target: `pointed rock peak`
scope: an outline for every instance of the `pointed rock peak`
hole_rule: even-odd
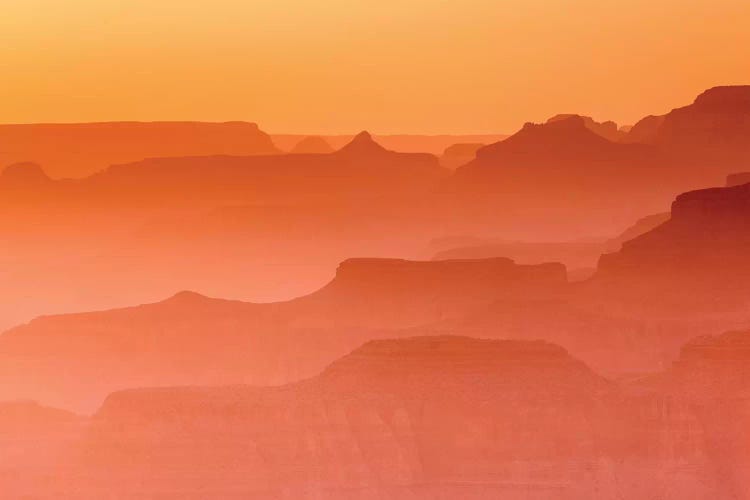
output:
[[[352,142],[360,141],[361,142],[374,142],[374,140],[371,134],[367,131],[361,131],[360,133],[355,136]]]
[[[51,181],[40,165],[30,162],[22,162],[10,165],[5,168],[0,175],[0,179],[3,183],[22,184],[34,184]]]
[[[366,154],[381,153],[387,150],[374,140],[370,133],[366,131],[362,131],[354,137],[352,141],[341,149],[339,151],[340,153],[355,154]]]

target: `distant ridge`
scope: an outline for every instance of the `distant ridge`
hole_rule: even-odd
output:
[[[269,135],[261,131],[256,123],[247,122],[103,122],[93,123],[0,125],[0,136],[3,146],[0,150],[0,165],[23,161],[32,161],[44,165],[52,178],[84,177],[105,168],[111,164],[131,162],[150,157],[185,156],[226,154],[237,155],[278,154],[278,150],[274,145]]]

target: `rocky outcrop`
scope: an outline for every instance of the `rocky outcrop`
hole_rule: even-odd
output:
[[[537,162],[541,160],[552,160],[554,155],[561,160],[573,158],[580,160],[585,160],[596,157],[600,158],[616,154],[626,154],[641,148],[619,145],[603,137],[587,127],[585,118],[577,115],[570,115],[557,120],[550,121],[544,124],[526,123],[520,131],[507,139],[481,149],[476,156],[479,161],[520,161],[526,159],[528,163]],[[530,155],[527,159],[524,155]]]
[[[567,119],[573,117],[581,117],[588,129],[605,138],[611,141],[616,142],[620,141],[625,135],[625,133],[621,131],[616,123],[612,121],[598,122],[591,117],[572,114],[558,114],[548,119],[546,123],[550,123]]]
[[[727,301],[738,306],[745,303],[750,275],[750,266],[746,257],[750,249],[750,184],[726,188],[716,188],[689,192],[678,196],[672,206],[670,219],[653,230],[623,244],[621,251],[602,256],[595,279],[608,285],[615,294],[619,288],[643,292],[650,289],[644,300],[651,300],[663,293],[662,299],[684,301],[683,305],[701,303],[711,308]]]
[[[538,239],[529,228],[544,220],[546,225],[559,228],[559,233],[551,237],[548,229],[546,238],[572,239],[611,231],[612,226],[623,226],[648,213],[661,211],[683,180],[663,159],[659,151],[652,146],[643,144],[624,144],[608,140],[589,128],[583,117],[574,115],[544,124],[527,124],[518,133],[503,141],[480,149],[475,160],[457,169],[446,190],[454,193],[458,200],[456,212],[470,212],[469,220],[494,220],[495,228],[500,227],[511,237],[521,239]],[[637,210],[630,202],[635,196],[640,200]]]
[[[743,153],[750,153],[750,147],[747,143],[747,138],[750,133],[750,86],[728,86],[709,89],[697,97],[693,104],[674,110],[665,116],[664,122],[659,128],[656,140],[660,145],[672,148],[684,148],[692,152],[703,152],[724,155],[733,155]]]
[[[735,168],[741,165],[746,165],[750,154],[747,138],[750,133],[750,86],[723,86],[709,89],[698,96],[692,104],[673,110],[664,116],[649,116],[637,123],[625,138],[625,142],[654,144],[677,160],[694,165],[704,164],[708,162],[719,162],[715,169]]]

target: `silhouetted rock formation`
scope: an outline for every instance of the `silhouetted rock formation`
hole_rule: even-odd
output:
[[[347,144],[337,152],[341,155],[360,157],[382,155],[388,151],[375,141],[372,137],[370,133],[366,131],[363,131],[358,134]]]
[[[241,156],[209,156],[150,158],[133,163],[113,165],[94,175],[81,179],[50,182],[52,193],[44,202],[65,213],[66,206],[88,205],[90,211],[115,208],[148,211],[152,214],[176,209],[245,204],[308,204],[312,202],[329,204],[346,200],[419,193],[424,195],[449,173],[440,166],[436,157],[428,154],[390,152],[378,145],[365,131],[339,151],[328,154],[297,154]],[[18,179],[19,165],[9,172]],[[32,170],[25,163],[26,178]]]
[[[649,116],[637,123],[627,136],[625,142],[656,144],[663,151],[671,155],[675,161],[686,160],[692,166],[700,165],[710,167],[720,171],[746,165],[750,159],[750,148],[747,138],[750,133],[750,86],[725,86],[710,88],[698,96],[692,104],[674,110],[663,116]],[[712,161],[718,164],[705,164]]]
[[[0,154],[0,162],[35,161],[47,166],[52,177],[85,177],[112,164],[130,162],[149,157],[209,155],[235,155],[274,154],[278,152],[267,134],[261,131],[255,123],[239,122],[214,123],[200,122],[110,122],[106,123],[0,125],[0,136],[3,142],[3,150]]]
[[[333,152],[334,150],[322,137],[314,136],[308,136],[296,144],[290,152],[292,154],[325,154]]]
[[[387,149],[392,151],[404,153],[427,153],[435,155],[440,155],[451,145],[459,143],[475,143],[490,144],[504,139],[508,136],[502,134],[440,135],[397,134],[373,134],[373,139]],[[272,134],[272,138],[277,147],[285,151],[290,151],[298,143],[308,137],[307,135],[291,134]],[[334,149],[339,149],[351,141],[355,135],[324,135],[320,137]]]
[[[675,301],[684,307],[688,304],[710,307],[733,304],[737,306],[745,303],[750,286],[750,265],[747,256],[750,251],[750,183],[738,186],[700,190],[679,195],[672,206],[671,218],[651,231],[623,244],[619,252],[602,256],[595,280],[606,284],[615,294],[620,289],[641,294],[649,290],[641,299],[645,301]]]
[[[573,239],[592,234],[606,234],[614,226],[623,226],[648,213],[661,211],[682,184],[693,185],[664,162],[658,150],[649,145],[615,143],[590,130],[581,116],[572,116],[540,125],[527,123],[518,133],[503,141],[480,149],[475,160],[459,168],[447,184],[446,191],[455,195],[457,200],[454,212],[463,214],[467,221],[477,221],[477,232],[488,232],[487,227],[493,227],[515,239],[540,239],[539,234],[546,234],[545,239]],[[640,200],[637,207],[630,202],[635,196]],[[559,233],[550,236],[555,227]]]
[[[572,115],[543,124],[528,123],[517,133],[503,141],[483,148],[477,154],[478,161],[501,160],[506,162],[523,160],[527,165],[537,162],[541,159],[551,160],[554,153],[561,160],[574,158],[581,161],[593,158],[609,159],[611,155],[627,155],[644,149],[620,145],[614,143],[591,130],[586,124],[586,120],[582,117],[577,115]]]
[[[558,114],[547,120],[547,123],[551,123],[568,119],[572,117],[581,117],[588,129],[605,138],[616,143],[623,138],[625,134],[621,132],[616,123],[612,121],[597,122],[591,117],[572,114]]]
[[[287,302],[257,304],[209,298],[186,291],[160,303],[107,311],[42,317],[0,335],[0,363],[7,368],[0,373],[0,397],[32,397],[68,408],[89,409],[111,391],[134,386],[251,383],[267,384],[287,382],[315,374],[327,363],[365,341],[399,329],[460,317],[502,299],[541,299],[558,296],[566,286],[565,268],[558,264],[520,266],[505,258],[477,261],[417,262],[381,259],[354,259],[343,263],[331,283],[315,293]]]
[[[12,188],[0,179],[0,233],[6,235],[0,269],[7,286],[0,290],[0,330],[42,314],[100,309],[155,300],[177,289],[198,287],[217,296],[242,297],[262,301],[278,300],[305,294],[327,282],[339,261],[353,255],[410,255],[404,249],[432,236],[443,215],[429,195],[450,174],[433,155],[390,152],[373,143],[358,152],[356,143],[347,152],[324,154],[155,158],[114,166],[87,178],[48,181],[43,189]]]
[[[659,127],[656,143],[671,148],[683,148],[691,152],[701,152],[731,157],[740,154],[744,156],[750,154],[750,145],[746,139],[750,134],[750,86],[726,86],[709,89],[697,97],[693,104],[672,111],[665,116],[664,123]]]

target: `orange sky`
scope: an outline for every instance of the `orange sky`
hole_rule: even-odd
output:
[[[702,89],[719,84],[750,83],[750,1],[744,0],[316,0],[12,0],[3,4],[0,20],[0,68],[2,72],[0,122],[21,122],[185,119],[257,121],[265,131],[330,133],[355,131],[444,133],[513,131],[525,121],[540,121],[557,112],[577,112],[629,124],[647,113],[659,113],[688,102]]]

